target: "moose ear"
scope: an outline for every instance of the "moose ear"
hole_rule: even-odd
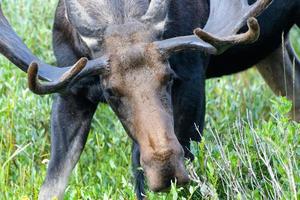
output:
[[[104,32],[106,25],[109,23],[110,19],[106,16],[110,16],[105,14],[101,8],[102,7],[107,3],[106,1],[92,0],[64,0],[66,12],[67,17],[70,22],[76,29],[81,36],[86,37],[100,37]]]

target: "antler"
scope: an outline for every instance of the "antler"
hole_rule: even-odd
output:
[[[147,11],[145,15],[141,17],[142,21],[146,22],[144,23],[149,23],[156,24],[162,21],[166,18],[169,5],[171,0],[151,0],[150,4]]]
[[[91,61],[87,61],[87,59],[83,58],[78,61],[74,66],[66,67],[57,67],[49,65],[45,63],[40,60],[34,55],[32,53],[22,41],[11,27],[9,23],[3,14],[1,4],[0,5],[0,53],[2,54],[18,67],[25,72],[28,72],[28,77],[29,87],[34,93],[39,94],[48,94],[52,93],[59,92],[70,87],[73,82],[74,85],[73,79],[77,80],[86,76],[97,73],[102,73],[107,69],[108,65],[108,59],[104,57]],[[50,83],[41,83],[38,81],[38,77],[43,80]]]
[[[106,23],[105,22],[101,22],[100,18],[91,17],[87,11],[87,10],[88,9],[81,5],[81,3],[77,0],[64,0],[64,2],[68,19],[71,23],[82,36],[90,36],[88,37],[95,36],[100,36],[103,32],[105,27],[102,25]],[[89,4],[92,2],[88,2]]]
[[[199,28],[194,31],[195,35],[189,36],[178,37],[156,42],[155,42],[162,54],[169,55],[174,52],[188,49],[202,51],[211,54],[220,54],[232,46],[238,44],[246,44],[254,42],[258,39],[260,32],[259,26],[257,20],[254,18],[270,5],[273,0],[259,0],[252,5],[248,5],[248,0],[210,0],[210,14],[206,25],[203,29]],[[249,29],[246,33],[236,34],[245,24],[247,20],[248,28]]]

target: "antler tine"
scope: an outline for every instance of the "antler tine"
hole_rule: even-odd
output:
[[[249,5],[247,0],[211,0],[211,10],[210,16],[206,25],[203,30],[199,28],[194,31],[195,35],[197,35],[202,40],[211,44],[218,49],[217,54],[221,54],[222,53],[232,46],[239,44],[247,44],[255,42],[258,38],[260,34],[260,29],[257,21],[254,17],[259,15],[273,0],[260,0],[256,1],[253,5]],[[248,30],[246,33],[236,34],[244,25],[247,20]],[[218,25],[217,24],[218,22],[222,22]]]
[[[147,11],[145,15],[141,17],[141,20],[147,23],[150,23],[154,24],[162,22],[166,17],[170,2],[172,1],[170,0],[151,0]]]
[[[64,92],[76,83],[80,79],[91,76],[99,75],[107,71],[107,67],[109,67],[109,59],[105,56],[89,61],[85,58],[80,59],[74,66],[67,66],[61,67],[53,66],[49,65],[36,57],[28,48],[19,37],[12,28],[4,15],[2,11],[1,0],[0,1],[0,53],[2,54],[23,71],[28,73],[28,81],[29,87],[34,93],[39,94],[49,94],[59,92]],[[49,83],[42,83],[37,79],[41,79]]]
[[[194,35],[181,37],[172,38],[167,40],[159,41],[155,42],[161,52],[167,56],[170,54],[179,50],[195,50],[211,54],[220,54],[232,46],[240,44],[246,44],[255,42],[258,38],[260,34],[260,29],[257,21],[254,17],[258,15],[269,6],[272,0],[257,0],[253,5],[249,5],[247,0],[210,0],[210,14],[207,23],[203,29],[199,28],[194,30]],[[247,22],[249,30],[246,33],[236,34],[246,23]]]
[[[274,0],[257,0],[257,2],[256,2],[252,5],[249,7],[251,8],[244,16],[239,25],[238,23],[235,28],[234,27],[233,32],[238,32],[244,25],[245,21],[249,19],[251,17],[259,16],[271,3]],[[245,2],[243,3],[244,7],[250,6],[248,5],[248,0],[244,0]]]
[[[254,42],[259,38],[260,32],[260,28],[258,23],[256,19],[254,18],[249,18],[247,22],[248,30],[246,33],[231,35],[227,37],[223,37],[223,38],[215,36],[209,33],[202,30],[202,29],[198,28],[194,30],[194,34],[196,35],[204,41],[212,45],[218,50],[216,54],[221,54],[225,51],[232,46],[239,44],[249,44]]]
[[[28,84],[29,88],[32,92],[36,94],[41,95],[49,94],[57,92],[63,89],[65,89],[72,80],[78,74],[83,70],[86,65],[88,61],[87,58],[81,58],[77,63],[62,75],[59,79],[55,81],[42,83],[39,81],[38,74],[38,63],[35,62],[31,63],[28,69]]]
[[[68,20],[70,21],[72,25],[74,25],[81,35],[86,36],[98,36],[102,34],[105,28],[104,23],[100,23],[86,12],[85,9],[78,0],[65,0],[64,2],[66,10]]]
[[[39,95],[43,95],[48,94],[67,91],[80,80],[86,77],[95,76],[110,72],[109,58],[105,56],[92,60],[88,60],[87,58],[82,58],[78,61],[71,67],[57,68],[62,70],[60,71],[58,76],[54,76],[53,80],[46,80],[50,82],[40,82],[39,64],[36,62],[32,62],[29,67],[27,72],[28,74],[28,81],[29,89],[34,93]]]
[[[228,36],[236,33],[244,26],[246,22],[249,18],[258,16],[273,0],[257,0],[253,5],[249,5],[247,0],[210,0],[210,13],[208,21],[203,30],[219,37]]]

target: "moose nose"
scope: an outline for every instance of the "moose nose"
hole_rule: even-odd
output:
[[[162,159],[157,159],[157,155],[151,157],[153,158],[148,162],[142,161],[142,163],[148,182],[149,189],[155,192],[163,192],[168,191],[172,183],[176,183],[177,186],[183,186],[187,184],[190,180],[187,172],[184,165],[184,155],[183,150],[176,154],[177,153],[168,154],[164,153],[163,155],[170,155]]]
[[[176,183],[176,186],[183,186],[187,184],[190,180],[188,176],[188,174],[183,165],[182,163],[182,166],[173,166],[170,164],[164,164],[166,165],[162,167],[162,169],[157,170],[153,169],[155,170],[150,169],[147,173],[147,170],[146,173],[148,180],[149,189],[153,191],[154,192],[165,192],[169,190],[172,183]]]

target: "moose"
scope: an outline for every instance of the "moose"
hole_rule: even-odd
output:
[[[254,17],[266,12],[272,12],[272,7],[295,10],[299,9],[299,1],[285,0],[275,0],[267,10],[272,0],[260,0],[253,2],[246,0],[150,0],[59,0],[55,16],[53,31],[53,46],[58,66],[51,66],[38,59],[26,46],[13,30],[1,10],[0,15],[0,52],[19,68],[28,74],[28,83],[30,90],[39,95],[55,94],[52,110],[51,125],[51,158],[48,166],[47,175],[39,195],[39,199],[62,199],[71,172],[78,161],[85,144],[94,113],[99,103],[107,103],[115,112],[133,142],[132,153],[133,170],[136,181],[136,191],[138,199],[144,199],[144,175],[146,176],[149,188],[154,192],[165,191],[175,179],[178,185],[185,185],[190,181],[184,165],[184,158],[194,159],[189,149],[191,140],[200,141],[201,136],[195,129],[195,123],[203,132],[205,111],[205,78],[227,74],[226,68],[219,69],[224,72],[219,74],[218,66],[225,67],[238,66],[239,71],[251,66],[266,57],[274,47],[263,56],[257,54],[253,63],[246,59],[246,63],[234,63],[235,57],[242,53],[243,48],[246,56],[248,48],[259,48],[255,41],[259,38],[260,28],[257,21]],[[264,38],[259,40],[262,44],[274,30],[262,29]],[[260,19],[263,24],[277,24],[267,17]],[[285,27],[278,31],[290,29],[283,19],[281,23]],[[229,73],[235,72],[234,68],[230,68]],[[290,62],[293,57],[286,57]],[[285,17],[279,15],[278,20]],[[244,29],[247,23],[248,30]]]

